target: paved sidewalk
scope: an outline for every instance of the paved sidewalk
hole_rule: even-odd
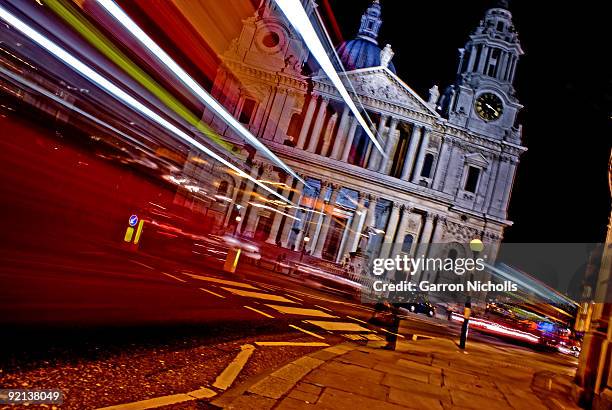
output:
[[[375,347],[345,344],[335,346],[304,356],[257,380],[252,380],[226,393],[211,403],[219,407],[233,409],[308,409],[312,408],[366,410],[411,408],[416,409],[521,409],[536,410],[577,408],[569,399],[573,369],[571,360],[555,355],[538,353],[510,347],[497,347],[474,342],[470,343],[465,353],[451,341],[444,338],[411,342],[399,341],[396,352]]]

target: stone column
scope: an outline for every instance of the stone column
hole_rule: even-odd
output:
[[[359,192],[358,197],[358,203],[351,222],[349,229],[349,236],[345,248],[347,252],[353,252],[356,250],[359,240],[361,232],[361,221],[363,217],[366,196],[363,192]],[[345,249],[341,249],[341,253],[345,253]]]
[[[433,232],[435,215],[430,213],[424,216],[424,226],[421,233],[420,237],[418,239],[418,243],[414,257],[417,258],[427,256],[430,243],[432,239],[432,234]],[[423,274],[422,270],[418,270],[413,277],[414,279],[423,280]]]
[[[356,117],[352,117],[351,123],[345,143],[343,148],[342,155],[340,159],[344,162],[347,162],[353,142],[358,124]]]
[[[420,139],[421,139],[422,129],[419,125],[414,124],[412,134],[410,140],[408,149],[404,165],[402,172],[401,179],[407,181],[409,180],[415,160],[416,154]]]
[[[420,177],[422,165],[423,165],[425,154],[426,156],[426,150],[428,146],[430,130],[426,128],[423,131],[423,135],[421,145],[414,170],[412,182],[416,183]]]
[[[372,145],[370,157],[367,163],[367,168],[371,170],[378,170],[380,166],[380,161],[382,156],[372,142]],[[379,140],[383,140],[385,125],[389,116],[381,114],[380,119],[378,125],[376,129],[373,133]],[[389,136],[387,136],[386,141],[389,142]]]
[[[386,157],[381,159],[381,163],[378,171],[385,174],[389,174],[389,169],[392,164],[392,157],[396,147],[398,139],[396,135],[396,131],[399,120],[396,118],[392,118],[389,127],[385,148],[385,153]]]
[[[488,52],[488,48],[486,45],[482,45],[482,50],[480,54],[480,60],[478,63],[477,72],[480,73],[484,73],[485,65],[488,59],[487,57]]]
[[[477,52],[476,51],[475,47],[472,46],[470,52],[470,58],[467,66],[466,71],[467,72],[473,71],[473,68]]]
[[[296,145],[298,149],[304,149],[305,142],[315,109],[318,101],[318,97],[313,94],[309,101],[304,118],[301,130]]]
[[[515,75],[518,60],[517,58],[513,58],[513,62],[509,78],[508,79],[509,82],[513,82]]]
[[[432,235],[435,215],[431,213],[429,213],[424,217],[425,219],[424,227],[418,242],[421,244],[429,244],[432,238]]]
[[[233,188],[233,192],[232,196],[231,201],[229,204],[227,212],[224,218],[223,227],[227,227],[229,225],[231,216],[236,202],[237,196],[239,192],[239,183],[234,182]]]
[[[436,190],[442,190],[442,183],[445,177],[447,167],[450,153],[450,149],[451,141],[449,137],[444,136],[442,144],[436,165],[434,173],[432,188]]]
[[[316,240],[316,244],[313,244],[314,248],[313,256],[318,257],[322,257],[322,253],[329,229],[331,225],[333,216],[333,209],[336,203],[337,198],[340,188],[340,187],[332,184],[331,190],[332,188],[331,195],[328,205],[324,207],[325,217],[324,221],[319,234]]]
[[[400,204],[394,201],[391,212],[385,233],[383,243],[379,256],[379,258],[385,258],[389,257],[393,243],[394,238],[398,227],[398,223],[400,212]]]
[[[250,199],[255,186],[255,182],[251,180],[247,180],[240,202],[241,208],[239,212],[241,219],[237,226],[236,232],[241,232],[243,224],[245,224],[245,215],[248,208],[248,203]],[[255,181],[258,177],[260,165],[258,164],[253,164],[251,170],[250,175]]]
[[[368,231],[368,237],[365,245],[363,249],[364,253],[367,248],[371,235],[375,225],[376,219],[376,211],[377,199],[374,195],[370,195],[370,198],[367,211],[366,218],[364,226],[361,230],[357,232],[356,246],[355,249],[358,247],[361,240],[361,233],[364,231]]]
[[[296,206],[287,213],[293,217],[295,217],[298,211],[297,207],[299,207],[303,193],[304,183],[298,180],[297,179],[296,185],[292,199]],[[288,248],[291,231],[294,221],[294,219],[290,218],[286,218],[285,223],[282,230],[281,237],[281,243],[284,248]],[[305,179],[305,176],[302,176],[302,179]]]
[[[324,217],[325,206],[324,201],[329,184],[325,182],[322,182],[318,198],[316,200],[313,206],[313,211],[320,211],[321,213],[312,212],[312,216],[310,220],[310,224],[306,231],[310,239],[310,243],[308,245],[310,249],[313,249],[314,238],[318,227]]]
[[[338,116],[336,112],[329,118],[328,124],[324,133],[324,142],[321,151],[320,155],[327,157],[332,140],[333,136],[333,133]]]
[[[282,220],[285,215],[282,213],[286,213],[284,207],[278,204],[277,208],[277,212],[275,212],[269,235],[266,242],[270,244],[276,244],[276,239]],[[287,176],[285,180],[285,187],[282,192],[282,195],[286,198],[288,198],[291,192],[291,187],[293,182],[293,178],[291,176]],[[294,220],[290,218],[286,218],[287,223]]]
[[[507,210],[512,189],[514,181],[517,164],[518,161],[514,159],[510,159],[510,161],[507,176],[507,183],[504,189],[501,206],[501,210],[503,211]],[[481,178],[485,177],[482,174],[480,177]]]
[[[397,230],[397,233],[395,241],[391,250],[390,256],[393,257],[400,254],[401,252],[405,236],[408,228],[408,224],[410,219],[411,208],[406,205],[402,207],[401,220]]]
[[[345,137],[348,130],[348,126],[350,117],[349,116],[350,110],[348,106],[349,105],[345,105],[344,110],[341,117],[340,122],[330,157],[334,159],[340,159],[341,154]]]
[[[324,122],[327,109],[328,102],[330,101],[326,98],[322,97],[321,102],[319,106],[319,110],[314,124],[312,133],[310,137],[309,143],[306,149],[308,151],[314,153],[317,147],[322,128]]]

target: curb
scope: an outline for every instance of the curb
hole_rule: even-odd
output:
[[[341,343],[303,356],[288,363],[276,369],[252,378],[229,390],[214,400],[210,402],[213,406],[230,409],[259,408],[268,408],[272,406],[292,389],[310,372],[329,360],[354,350],[360,346],[348,343]]]

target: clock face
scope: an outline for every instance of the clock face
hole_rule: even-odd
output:
[[[476,100],[475,104],[475,108],[477,113],[483,120],[488,121],[493,121],[499,118],[503,111],[503,104],[500,98],[494,94],[490,93],[484,93],[479,96]]]

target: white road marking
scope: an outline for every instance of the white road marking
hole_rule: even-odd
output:
[[[325,330],[336,331],[343,331],[366,332],[371,332],[371,330],[351,322],[338,322],[320,321],[306,320],[303,322],[309,323],[322,328]]]
[[[352,320],[366,324],[367,324],[369,323],[360,319],[355,318],[351,316],[349,316],[347,315],[346,317]]]
[[[185,273],[187,275],[195,279],[197,279],[215,283],[242,288],[257,290],[259,290],[258,288],[249,284],[245,283],[227,280],[211,277],[193,274]]]
[[[395,335],[402,338],[405,338],[405,336],[400,334],[389,331],[383,328],[378,328],[382,331],[390,334]]]
[[[299,301],[303,302],[303,299],[297,297],[292,295],[285,294],[285,296],[286,296],[290,298],[295,299]]]
[[[244,307],[250,310],[260,314],[266,317],[270,318],[274,318],[275,317],[271,315],[256,309],[245,305]]]
[[[267,304],[265,305],[275,310],[284,314],[288,314],[308,316],[330,318],[334,318],[336,317],[322,311],[315,309],[300,308],[289,306],[275,305]]]
[[[247,291],[236,289],[223,287],[221,288],[225,290],[237,295],[241,296],[267,300],[276,302],[293,303],[298,303],[288,299],[282,296],[264,293]]]
[[[217,394],[213,390],[206,388],[202,388],[187,393],[164,396],[145,400],[99,408],[98,410],[142,410],[156,408],[204,398],[212,398]]]
[[[329,312],[333,312],[333,310],[319,305],[314,305],[314,306],[319,308],[323,310],[325,310]]]
[[[178,281],[183,282],[185,283],[186,281],[182,279],[167,273],[163,272],[160,272],[164,275],[174,279]]]
[[[291,323],[289,326],[295,329],[312,336],[321,339],[325,339],[324,337],[319,335],[315,333],[299,327],[295,325],[291,325]]]
[[[321,342],[255,342],[256,345],[263,346],[289,346],[310,347],[325,347],[329,346],[329,344]]]
[[[225,391],[235,380],[238,375],[245,365],[248,360],[255,350],[254,346],[250,344],[241,346],[241,350],[234,359],[223,371],[216,379],[212,386]]]
[[[225,296],[219,294],[212,291],[208,290],[204,288],[198,288],[201,290],[208,293],[218,297],[221,298],[225,298]]]

